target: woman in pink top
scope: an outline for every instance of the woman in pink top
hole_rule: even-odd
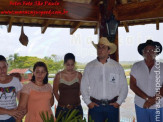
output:
[[[24,84],[22,91],[21,90],[20,102],[18,108],[19,109],[25,109],[27,110],[26,119],[25,117],[25,122],[43,122],[43,121],[40,116],[40,113],[43,112],[48,112],[50,117],[52,114],[51,106],[54,104],[53,90],[51,86],[48,82],[48,72],[46,64],[43,62],[37,62],[34,66],[33,71],[33,75],[31,80],[32,81],[25,85]]]

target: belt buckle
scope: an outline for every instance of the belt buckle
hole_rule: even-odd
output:
[[[68,104],[66,107],[66,108],[71,109],[73,108],[73,106]]]
[[[102,99],[101,101],[101,105],[105,106],[108,105],[108,100],[106,99]]]

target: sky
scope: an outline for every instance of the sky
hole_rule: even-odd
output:
[[[143,59],[143,57],[138,53],[137,48],[140,43],[144,43],[148,40],[146,39],[152,39],[153,41],[157,41],[161,43],[162,47],[163,45],[163,23],[161,24],[160,25],[160,29],[158,30],[156,30],[156,24],[150,24],[135,26],[129,26],[129,33],[126,33],[125,29],[124,27],[120,27],[118,31],[119,33],[119,57],[120,61],[138,61]],[[163,59],[163,53],[156,57],[156,59]]]
[[[6,56],[7,58],[10,54],[19,53],[19,56],[36,56],[42,58],[46,56],[50,56],[53,54],[58,55],[62,59],[64,55],[69,52],[73,53],[76,57],[76,62],[87,63],[96,58],[96,49],[93,47],[92,42],[98,43],[98,35],[94,35],[94,29],[79,29],[72,35],[70,35],[70,29],[60,28],[47,28],[46,32],[43,34],[41,34],[41,28],[37,27],[24,27],[24,31],[27,36],[28,36],[29,42],[27,47],[22,45],[19,41],[20,34],[21,32],[21,28],[16,26],[13,26],[11,31],[9,34],[7,31],[7,27],[5,26],[1,26],[0,29],[0,54]],[[119,27],[118,31],[119,35],[119,57],[120,61],[134,61],[143,60],[142,56],[138,54],[137,50],[137,46],[141,43],[145,43],[147,39],[151,39],[155,41],[159,41],[163,46],[163,24],[160,24],[160,29],[156,31],[156,25],[154,24],[147,25],[135,26],[129,26],[129,33],[126,33],[125,28],[123,27]],[[163,59],[163,53],[156,58],[159,59]]]

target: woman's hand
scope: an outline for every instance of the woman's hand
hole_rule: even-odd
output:
[[[20,110],[14,109],[10,109],[9,111],[8,109],[6,113],[11,116],[15,118],[16,119],[20,118],[20,117],[24,116],[24,112],[23,112]]]

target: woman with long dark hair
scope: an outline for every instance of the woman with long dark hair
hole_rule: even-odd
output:
[[[49,116],[53,115],[52,112],[51,107],[54,103],[53,91],[51,86],[48,82],[48,70],[46,64],[43,62],[36,62],[33,68],[33,75],[31,80],[32,81],[25,85],[24,85],[22,90],[21,93],[20,99],[20,103],[18,107],[18,109],[26,109],[27,113],[26,115],[25,122],[43,122],[43,121],[40,116],[40,113],[43,112],[45,113],[48,112]]]
[[[79,115],[83,116],[83,110],[81,106],[80,95],[80,84],[82,76],[82,74],[81,73],[76,71],[75,68],[75,56],[71,53],[67,53],[64,58],[64,66],[65,66],[64,70],[57,73],[54,80],[53,84],[53,88],[54,94],[58,102],[58,105],[56,111],[55,117],[57,118],[60,112],[64,112],[65,114],[62,116],[66,116],[66,115],[69,111],[73,111],[75,109],[79,111],[77,115]]]

